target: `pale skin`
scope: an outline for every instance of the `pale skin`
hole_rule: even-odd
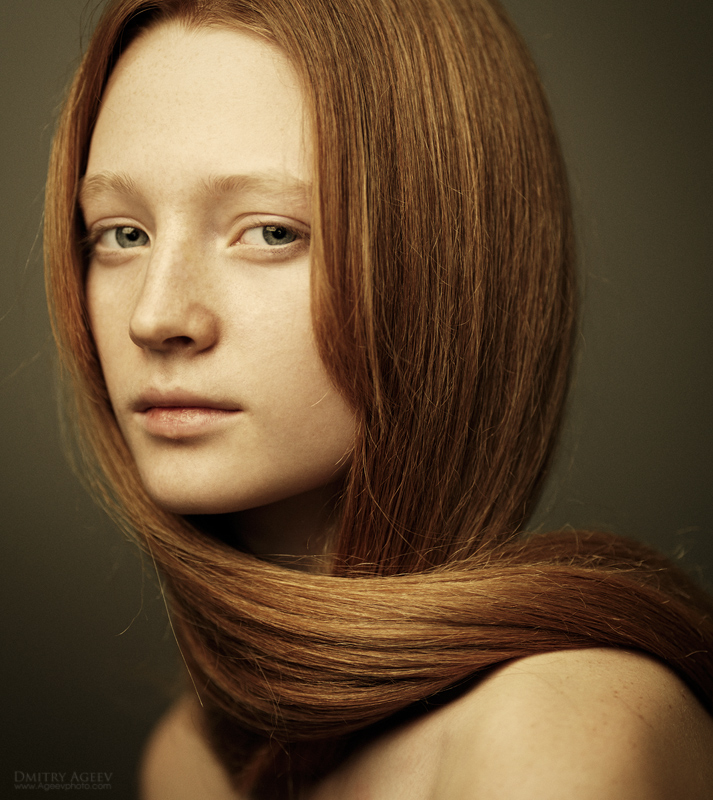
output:
[[[113,408],[148,492],[160,506],[182,514],[223,515],[239,534],[239,544],[264,556],[303,557],[319,552],[336,490],[348,464],[354,435],[354,414],[332,384],[319,357],[312,332],[310,300],[311,144],[300,82],[282,52],[252,35],[216,28],[189,31],[173,23],[157,27],[134,43],[120,59],[107,88],[93,138],[80,202],[93,249],[86,285],[89,314]],[[713,722],[674,674],[650,659],[624,651],[590,650],[537,656],[504,666],[456,701],[371,743],[315,787],[308,800],[595,800],[705,800],[713,783]],[[200,705],[186,697],[161,721],[147,748],[141,777],[145,800],[240,800],[199,732]]]
[[[613,649],[594,649],[532,656],[502,667],[455,702],[368,745],[309,793],[305,800],[615,800],[709,800],[713,783],[713,721],[682,683],[664,666],[639,654]],[[224,771],[209,751],[198,729],[200,707],[188,697],[171,711],[158,726],[147,749],[141,780],[146,800],[188,800],[201,796],[213,800],[250,800],[233,792]]]
[[[319,531],[329,519],[329,504],[347,465],[354,436],[354,414],[332,384],[318,354],[312,330],[310,291],[311,155],[300,88],[292,68],[279,52],[256,38],[220,29],[189,31],[173,24],[156,30],[127,50],[112,75],[92,139],[80,200],[93,252],[87,279],[87,304],[113,409],[148,492],[160,506],[181,514],[230,514],[244,545],[259,554],[301,555],[319,551]],[[238,512],[251,516],[245,525]]]

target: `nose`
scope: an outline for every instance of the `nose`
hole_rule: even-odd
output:
[[[183,255],[178,247],[174,249],[154,252],[147,266],[130,319],[129,332],[132,341],[142,349],[166,353],[173,352],[198,353],[210,349],[217,341],[219,333],[219,322],[218,315],[211,302],[207,276],[198,258]]]

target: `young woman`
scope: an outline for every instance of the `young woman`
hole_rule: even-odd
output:
[[[551,454],[565,396],[574,317],[571,224],[565,177],[546,105],[530,60],[499,6],[476,0],[116,0],[100,20],[70,93],[55,141],[48,185],[45,242],[55,332],[77,405],[75,418],[95,491],[154,558],[170,590],[172,620],[190,676],[190,695],[161,724],[147,751],[145,797],[334,798],[707,797],[712,783],[713,611],[709,600],[664,560],[641,546],[600,534],[574,533],[521,537]]]

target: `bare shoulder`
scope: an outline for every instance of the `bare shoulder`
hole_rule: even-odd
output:
[[[711,797],[713,786],[713,721],[682,682],[662,664],[641,654],[613,649],[594,649],[544,654],[512,662],[491,675],[449,708],[446,738],[434,798],[454,800],[525,800],[577,798],[581,800],[704,800]]]
[[[145,749],[140,776],[141,800],[245,800],[231,788],[223,769],[200,734],[197,722],[200,710],[194,698],[186,697],[176,703],[161,719],[154,730]]]
[[[372,743],[314,789],[309,800],[354,800],[365,797],[389,800],[572,800],[707,800],[713,793],[713,720],[702,708],[684,684],[662,664],[639,654],[612,649],[595,649],[545,654],[510,662],[456,701]],[[142,773],[142,800],[244,800],[231,789],[224,772],[198,731],[199,709],[194,700],[184,699],[171,709],[160,722],[147,745]]]

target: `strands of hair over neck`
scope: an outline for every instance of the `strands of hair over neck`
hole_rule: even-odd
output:
[[[546,102],[528,54],[500,6],[486,0],[117,0],[106,7],[72,86],[55,139],[47,191],[45,240],[48,290],[61,359],[74,402],[73,417],[85,460],[83,471],[99,498],[154,557],[168,585],[176,632],[204,707],[210,738],[239,785],[269,797],[295,793],[382,722],[509,659],[552,650],[596,646],[633,648],[658,657],[678,672],[710,710],[713,699],[713,610],[708,599],[672,566],[643,546],[603,534],[574,532],[522,537],[555,442],[565,398],[574,327],[573,243],[566,178]],[[336,385],[357,413],[357,435],[328,559],[320,574],[288,571],[232,549],[160,509],[147,497],[112,413],[84,304],[83,227],[75,200],[104,86],[120,54],[142,31],[171,20],[186,26],[225,26],[259,35],[283,48],[304,82],[315,143],[315,189],[312,240],[312,307],[319,352]]]

